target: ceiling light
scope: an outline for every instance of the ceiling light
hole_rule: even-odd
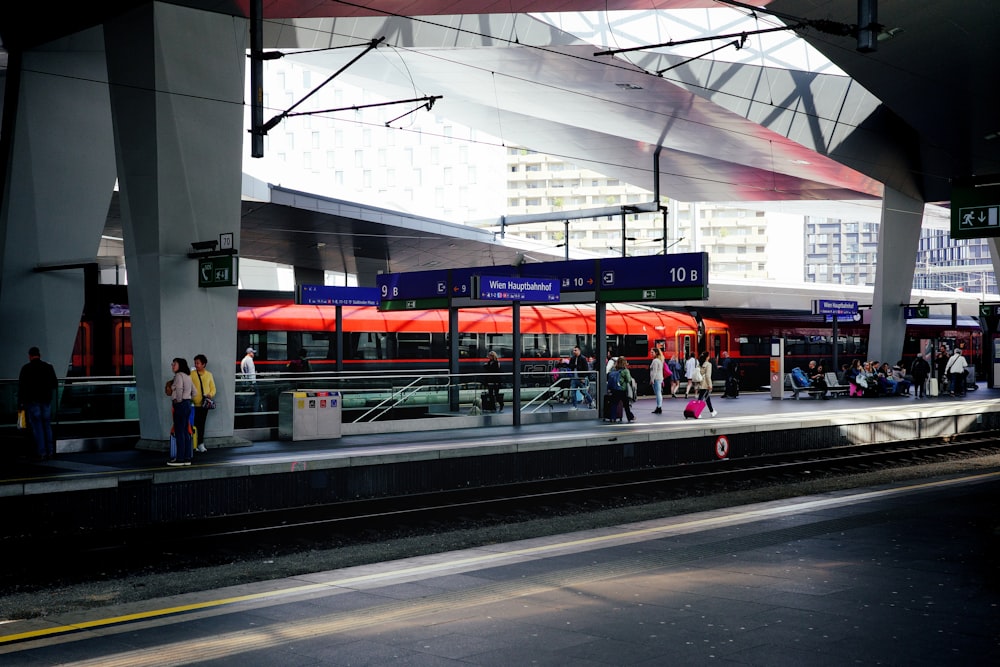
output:
[[[616,86],[617,87],[624,90],[641,90],[643,87],[633,83],[617,83]]]

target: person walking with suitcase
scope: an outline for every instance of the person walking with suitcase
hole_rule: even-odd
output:
[[[698,400],[703,401],[713,417],[717,415],[712,404],[710,396],[712,388],[712,365],[710,360],[708,351],[703,351],[699,358],[701,377],[698,394]]]
[[[631,409],[628,393],[628,389],[632,382],[632,378],[628,368],[628,362],[624,356],[619,356],[612,371],[608,375],[608,403],[606,407],[607,415],[611,421],[620,420],[622,411],[627,417],[629,422],[635,421],[635,417]]]

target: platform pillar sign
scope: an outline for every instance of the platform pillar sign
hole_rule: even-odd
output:
[[[209,287],[238,286],[238,257],[234,255],[218,255],[198,258],[198,286],[205,288]]]
[[[783,338],[778,338],[771,341],[771,347],[769,365],[770,389],[770,394],[772,399],[782,399],[784,392],[784,346],[785,342]]]

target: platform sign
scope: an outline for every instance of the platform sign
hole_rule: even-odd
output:
[[[560,299],[560,280],[548,278],[535,278],[500,276],[489,276],[483,275],[474,281],[475,291],[475,298],[483,300],[524,301],[557,303]]]
[[[904,315],[905,319],[926,319],[930,317],[929,306],[924,305],[922,306],[908,306],[904,307]]]
[[[487,274],[497,277],[508,277],[517,275],[517,267],[511,266],[492,266],[488,267],[459,268],[451,270],[451,277],[449,293],[452,298],[473,298],[476,292],[475,283],[482,274]]]
[[[597,272],[599,265],[598,260],[574,260],[558,262],[549,262],[533,264],[525,264],[519,267],[521,276],[526,277],[554,278],[560,280],[560,293],[595,292],[597,285]]]
[[[820,315],[854,316],[858,311],[858,301],[819,299],[812,301],[812,313]]]
[[[376,283],[380,298],[379,310],[388,310],[447,308],[449,304],[449,293],[450,279],[448,270],[382,274],[376,276]]]
[[[1000,176],[985,176],[978,178],[955,182],[952,188],[951,209],[951,237],[957,239],[992,237],[1000,236]]]
[[[205,287],[238,286],[238,257],[233,255],[199,257],[198,266],[198,287]]]
[[[380,292],[379,288],[312,285],[301,285],[299,303],[306,305],[359,306],[378,306],[380,302]]]
[[[672,255],[601,259],[599,271],[600,288],[599,301],[606,302],[661,300],[691,300],[708,298],[708,253],[679,253]]]

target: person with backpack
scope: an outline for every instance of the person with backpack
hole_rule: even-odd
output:
[[[910,367],[914,391],[914,397],[918,399],[926,397],[925,385],[931,371],[929,363],[922,354],[917,354]]]
[[[628,369],[628,362],[624,356],[619,356],[612,371],[608,375],[608,383],[609,407],[611,411],[605,415],[613,420],[620,419],[620,413],[616,416],[619,404],[622,410],[627,417],[629,422],[633,422],[635,418],[630,405],[628,390],[632,382],[632,377]]]

